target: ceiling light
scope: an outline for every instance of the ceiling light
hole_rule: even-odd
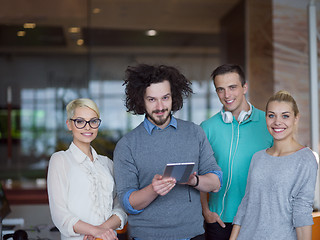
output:
[[[26,33],[25,31],[18,31],[17,34],[18,37],[24,37]]]
[[[157,31],[155,30],[147,30],[146,33],[147,36],[156,36],[157,35]]]
[[[34,29],[36,26],[36,24],[34,23],[24,23],[23,27],[26,29]]]
[[[80,46],[82,46],[84,44],[84,40],[82,39],[78,39],[77,41],[77,45]]]
[[[68,29],[69,33],[79,33],[80,32],[80,28],[78,27],[71,27]]]
[[[92,11],[93,14],[97,14],[101,12],[101,9],[99,8],[94,8]]]

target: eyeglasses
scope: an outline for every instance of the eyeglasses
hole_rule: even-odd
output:
[[[81,129],[85,128],[85,127],[88,123],[89,125],[92,129],[96,129],[100,126],[101,120],[102,119],[94,118],[96,119],[92,119],[88,121],[85,120],[80,118],[76,118],[78,119],[69,119],[73,121],[76,128]]]

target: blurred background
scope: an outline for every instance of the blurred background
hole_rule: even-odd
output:
[[[11,0],[0,0],[0,178],[8,189],[16,185],[45,189],[45,181],[48,162],[53,152],[67,149],[72,138],[66,127],[65,105],[72,99],[82,97],[92,98],[100,108],[102,122],[98,137],[93,144],[98,153],[111,157],[114,147],[119,138],[135,127],[143,120],[143,116],[134,116],[126,112],[124,105],[124,71],[128,66],[140,63],[172,65],[181,70],[192,82],[194,94],[190,99],[186,100],[183,109],[175,114],[179,118],[189,120],[199,124],[220,110],[221,106],[215,92],[210,75],[214,68],[224,63],[235,63],[241,65],[245,70],[249,87],[248,97],[252,104],[263,110],[267,99],[276,91],[283,89],[290,91],[297,100],[301,113],[300,127],[298,138],[304,144],[310,147],[310,109],[308,50],[308,2],[315,2],[319,18],[320,4],[316,1],[284,0],[147,0]]]

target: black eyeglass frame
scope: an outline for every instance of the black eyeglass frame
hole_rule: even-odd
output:
[[[96,129],[99,128],[100,125],[102,120],[98,118],[95,118],[88,121],[85,120],[80,118],[75,119],[71,119],[71,118],[69,119],[73,121],[75,126],[77,129],[81,129],[85,128],[88,123],[89,125],[92,129]],[[92,120],[96,120],[97,121],[98,119],[99,123],[97,127],[92,127],[90,123]],[[78,127],[76,124],[77,119],[78,120],[80,120],[85,122],[84,126],[82,127]]]

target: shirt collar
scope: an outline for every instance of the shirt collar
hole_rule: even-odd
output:
[[[75,158],[77,162],[81,163],[83,162],[88,158],[89,161],[91,159],[85,154],[72,142],[69,148],[72,154]],[[98,155],[96,151],[90,146],[92,155],[93,155],[93,159],[94,161],[98,159]]]
[[[150,135],[152,134],[153,129],[162,130],[162,129],[155,125],[147,119],[147,118],[146,116],[143,123],[145,128]],[[177,121],[171,114],[171,119],[168,125],[164,129],[168,128],[170,126],[175,127],[173,128],[177,129]]]

